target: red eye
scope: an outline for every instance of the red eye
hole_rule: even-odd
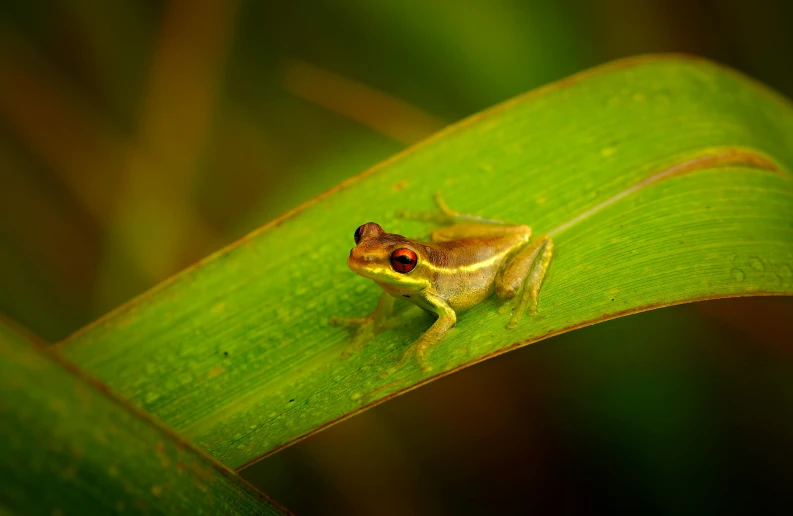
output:
[[[398,249],[391,254],[391,265],[394,270],[401,273],[407,273],[414,269],[417,263],[417,257],[416,253],[409,249],[404,248]]]
[[[364,226],[362,225],[357,228],[354,234],[354,240],[356,244],[357,245],[360,241],[363,231]]]

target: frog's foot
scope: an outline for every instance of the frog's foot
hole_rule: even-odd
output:
[[[342,359],[347,358],[362,351],[365,345],[377,335],[378,329],[373,321],[369,323],[361,325],[354,334],[350,342],[340,355]]]
[[[386,377],[402,369],[404,365],[415,357],[416,360],[423,373],[431,372],[432,368],[427,361],[426,356],[426,351],[430,344],[427,343],[423,345],[418,341],[409,346],[407,350],[403,354],[399,362],[381,373],[381,376]]]
[[[519,298],[517,297],[513,297],[506,300],[501,303],[497,310],[498,314],[504,314],[513,310]]]
[[[429,364],[426,357],[426,352],[431,343],[427,342],[418,342],[415,346],[415,354],[417,362],[423,373],[431,372],[432,368]]]
[[[373,312],[364,317],[342,317],[334,316],[329,321],[331,325],[347,327],[357,327],[350,343],[340,357],[345,358],[361,350],[367,342],[373,339],[381,329],[392,327],[397,319],[393,314],[394,301],[393,297],[383,292],[378,300],[377,306]]]
[[[456,323],[456,313],[447,305],[439,303],[436,307],[440,315],[433,325],[412,344],[407,349],[398,363],[384,372],[383,375],[387,376],[400,369],[410,360],[415,356],[417,362],[423,373],[429,373],[432,369],[427,359],[427,353],[430,348],[441,341]]]
[[[477,222],[502,225],[506,223],[497,220],[484,218],[476,215],[460,213],[450,209],[443,198],[440,192],[435,192],[434,197],[435,202],[439,211],[423,212],[419,212],[400,210],[397,213],[397,217],[432,222],[448,225],[469,222]]]
[[[370,316],[354,318],[338,317],[332,317],[330,321],[332,325],[351,328],[357,328],[354,333],[349,344],[341,354],[341,358],[346,358],[361,351],[367,343],[376,337],[382,330],[398,327],[404,324],[403,318],[398,316],[378,317],[370,314]]]
[[[331,317],[330,324],[332,325],[353,328],[357,327],[348,346],[344,350],[341,354],[341,358],[346,358],[361,351],[367,342],[373,339],[381,329],[381,325],[375,316],[371,315],[370,316],[354,318],[340,317]]]
[[[513,301],[509,301],[503,305],[499,310],[500,313],[506,311],[515,303],[515,307],[507,324],[507,328],[514,328],[522,318],[527,311],[532,315],[536,315],[538,308],[538,295],[544,279],[548,271],[553,254],[553,241],[548,237],[544,237],[537,242],[536,255],[529,273],[520,291],[516,297],[517,302]]]

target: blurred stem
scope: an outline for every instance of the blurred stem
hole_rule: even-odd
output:
[[[406,102],[391,96],[372,87],[339,75],[311,64],[298,60],[287,60],[283,68],[283,86],[290,93],[361,124],[406,145],[412,144],[442,129],[446,124],[441,120],[420,110]]]
[[[149,78],[145,91],[137,133],[137,139],[143,152],[130,154],[122,175],[122,194],[119,199],[114,226],[119,229],[108,241],[105,264],[97,291],[98,302],[103,306],[119,299],[105,299],[118,296],[114,284],[121,271],[113,270],[124,257],[131,255],[145,285],[129,285],[129,291],[120,295],[126,296],[168,276],[203,253],[221,245],[220,237],[202,220],[189,203],[189,194],[205,148],[217,96],[219,71],[225,60],[227,47],[232,36],[238,1],[224,2],[175,0],[168,4],[154,49]],[[179,254],[186,249],[195,252],[197,256]]]

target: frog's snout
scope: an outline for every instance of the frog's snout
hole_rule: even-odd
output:
[[[349,268],[355,273],[366,276],[363,272],[369,269],[376,261],[376,256],[374,256],[370,253],[357,247],[351,249],[347,262]]]
[[[373,261],[374,257],[368,253],[362,252],[356,247],[351,249],[348,259],[348,264],[357,263],[364,263]]]
[[[356,252],[357,250],[356,248],[352,248],[349,255],[347,262],[348,266],[353,270],[356,270],[356,265],[360,265],[363,259],[360,252]]]

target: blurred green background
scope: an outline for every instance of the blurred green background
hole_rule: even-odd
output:
[[[53,342],[296,205],[455,121],[532,88],[615,58],[651,52],[689,52],[721,61],[793,97],[793,4],[783,0],[711,0],[415,1],[315,1],[311,2],[86,0],[2,2],[0,10],[0,311]],[[793,498],[793,306],[789,299],[753,299],[710,302],[645,313],[570,333],[480,364],[375,408],[246,469],[242,474],[277,500],[301,514],[423,514],[516,512],[692,514],[781,511]]]

